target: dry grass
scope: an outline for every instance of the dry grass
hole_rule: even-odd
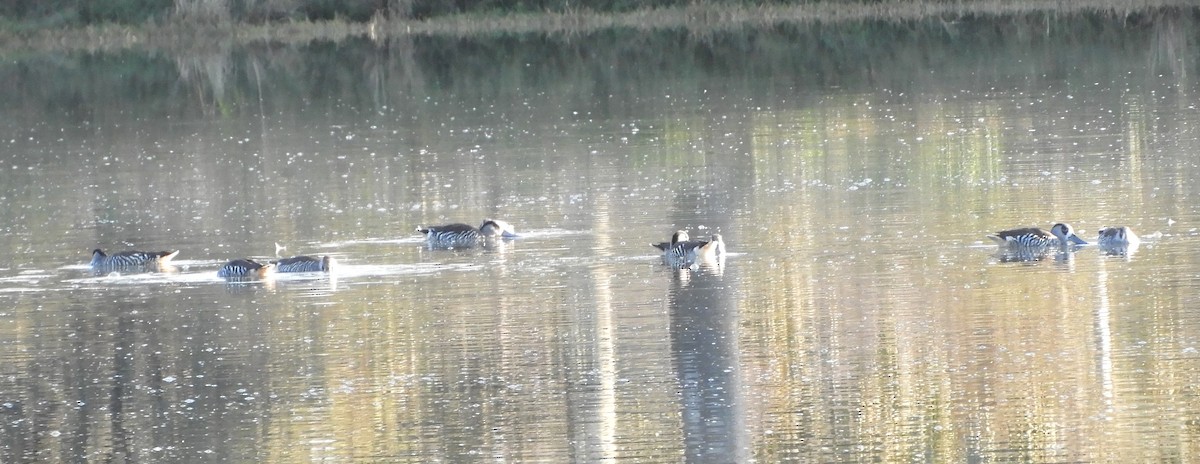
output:
[[[587,11],[560,13],[522,14],[496,17],[463,15],[418,22],[400,21],[382,25],[381,32],[397,35],[419,34],[464,36],[506,33],[558,33],[575,34],[615,28],[639,29],[686,29],[699,32],[762,27],[791,23],[832,23],[875,20],[894,21],[909,21],[935,17],[950,19],[967,15],[1001,16],[1042,12],[1070,13],[1095,12],[1120,16],[1166,7],[1196,7],[1194,2],[1185,0],[967,0],[950,2],[900,1],[873,3],[816,3],[800,5],[775,5],[753,6],[694,3],[686,7],[645,10],[627,13],[606,13]]]
[[[339,41],[348,38],[366,36],[377,40],[414,35],[454,36],[459,37],[536,33],[556,35],[576,35],[611,29],[653,30],[658,29],[684,29],[700,35],[726,30],[768,27],[782,24],[833,23],[856,21],[911,21],[929,18],[952,19],[968,15],[1002,16],[1044,12],[1066,14],[1087,12],[1107,14],[1119,17],[1162,8],[1196,8],[1193,0],[970,0],[937,2],[915,0],[872,3],[817,3],[798,5],[743,6],[694,3],[686,7],[653,9],[624,13],[605,13],[586,10],[493,16],[465,15],[438,18],[422,21],[374,19],[368,23],[340,21],[271,23],[262,25],[244,25],[223,21],[198,21],[183,19],[200,14],[194,11],[176,20],[136,27],[109,25],[62,30],[45,30],[19,34],[0,33],[0,50],[15,51],[83,50],[88,51],[130,48],[189,49],[244,43],[303,43],[315,40]]]

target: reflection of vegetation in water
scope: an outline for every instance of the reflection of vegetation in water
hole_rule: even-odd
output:
[[[349,127],[347,134],[402,131],[401,141],[372,160],[366,171],[386,172],[401,185],[415,185],[417,201],[472,205],[460,191],[504,191],[487,166],[462,147],[498,143],[489,135],[545,139],[542,150],[530,150],[522,162],[560,172],[564,186],[572,177],[565,158],[582,156],[573,143],[589,145],[618,131],[634,145],[658,146],[626,161],[629,167],[652,169],[672,185],[694,181],[700,166],[720,166],[707,174],[749,175],[768,189],[805,187],[805,182],[822,179],[873,180],[962,188],[964,195],[938,196],[936,211],[978,210],[996,203],[983,188],[1000,178],[998,154],[1012,141],[998,125],[1020,106],[996,101],[962,105],[921,103],[921,98],[956,98],[940,94],[954,85],[966,92],[984,93],[999,85],[1000,93],[1041,92],[1047,84],[1061,85],[1082,96],[1094,82],[1074,82],[1075,74],[1115,82],[1151,78],[1155,72],[1184,79],[1196,64],[1174,59],[1146,72],[1145,50],[1178,49],[1188,43],[1192,20],[1170,16],[1129,28],[1104,18],[1085,17],[1076,25],[1046,32],[1020,20],[1003,26],[984,21],[963,21],[951,35],[940,22],[822,26],[694,37],[683,31],[627,34],[606,31],[583,41],[531,36],[475,40],[421,37],[375,42],[365,39],[315,43],[302,47],[234,47],[176,55],[134,52],[36,55],[0,64],[1,94],[17,119],[102,128],[98,136],[120,139],[131,154],[147,150],[136,127],[125,123],[125,115],[181,123],[215,114],[229,122],[229,133],[255,140],[264,156],[253,172],[280,172],[290,180],[332,156],[361,148],[356,141],[306,147],[280,138],[279,124],[328,114],[350,125],[370,121],[380,128]],[[360,159],[352,169],[336,161],[327,175],[360,175],[349,191],[322,192],[318,197],[329,205],[369,204],[376,192],[389,190],[385,181],[356,171],[369,165]],[[474,184],[444,189],[445,180],[408,178],[433,164],[458,166]],[[921,126],[947,118],[930,116],[928,111],[954,111],[961,122],[953,127]],[[183,151],[197,153],[213,149],[213,141],[183,137]],[[893,159],[861,159],[873,144],[886,144]],[[401,169],[388,164],[394,155],[428,151]],[[195,169],[215,179],[230,167],[205,162]],[[562,127],[595,139],[564,142],[555,138]],[[333,138],[345,138],[340,129],[319,128]],[[19,186],[27,182],[11,170],[2,170]],[[1022,120],[1022,126],[1036,127],[1053,121]],[[896,144],[899,134],[923,136]],[[213,204],[216,212],[242,206]],[[522,134],[520,127],[550,132]],[[121,184],[140,189],[133,178]],[[129,198],[149,198],[131,190]],[[258,180],[250,177],[236,191]]]
[[[685,13],[696,20],[739,19],[755,14],[769,18],[787,18],[802,14],[830,19],[851,14],[902,17],[933,13],[969,11],[990,14],[1052,8],[1125,12],[1130,9],[1128,2],[1112,0],[1072,2],[1066,5],[1034,1],[975,2],[894,1],[885,3],[838,0],[815,2],[782,1],[767,5],[754,5],[759,2],[672,0],[591,0],[581,4],[550,0],[462,0],[451,2],[440,0],[363,0],[341,1],[317,0],[174,0],[170,2],[155,0],[112,0],[101,2],[82,0],[9,1],[0,7],[0,15],[33,25],[92,24],[107,22],[134,24],[170,18],[191,21],[258,23],[271,20],[308,21],[342,18],[352,21],[367,21],[373,18],[418,19],[463,15],[496,17],[557,14],[572,17],[587,17],[591,15],[634,13],[638,15]],[[1170,5],[1178,2],[1161,1],[1153,4],[1139,3],[1138,6]]]
[[[972,75],[990,76],[995,82],[1034,84],[1069,69],[1104,67],[1115,56],[1141,56],[1144,49],[1163,50],[1151,71],[1183,75],[1196,64],[1187,62],[1188,30],[1194,29],[1191,17],[1165,15],[1137,22],[1086,16],[1072,21],[1035,15],[998,21],[965,19],[956,22],[864,23],[839,26],[782,27],[774,30],[692,36],[682,31],[650,33],[604,32],[581,38],[556,38],[534,35],[475,40],[419,37],[372,42],[365,39],[314,43],[301,47],[229,47],[167,56],[134,52],[29,56],[0,64],[0,77],[12,84],[0,90],[5,101],[35,115],[39,112],[135,106],[143,114],[209,114],[218,105],[223,113],[294,112],[296,102],[421,111],[420,98],[449,94],[465,105],[499,101],[556,99],[563,107],[596,109],[600,116],[618,116],[631,104],[671,104],[664,96],[689,94],[715,86],[740,86],[751,96],[767,97],[791,89],[839,87],[850,92],[875,88],[908,93],[935,79],[964,79]]]
[[[319,193],[322,202],[337,205],[377,203],[376,192],[389,190],[386,181],[364,173],[387,172],[400,185],[415,185],[417,200],[472,206],[460,192],[503,191],[507,187],[486,173],[494,169],[463,148],[479,145],[484,154],[502,137],[544,139],[543,149],[524,152],[521,163],[560,173],[563,186],[573,177],[566,158],[583,156],[599,140],[620,135],[636,146],[662,147],[640,151],[626,166],[653,169],[671,186],[696,181],[697,167],[717,165],[705,175],[749,175],[766,188],[804,188],[806,181],[826,179],[894,181],[925,186],[949,185],[965,194],[938,197],[937,211],[978,210],[996,202],[977,193],[1000,177],[998,155],[1012,140],[998,124],[1023,109],[1009,102],[972,99],[965,105],[922,103],[921,98],[957,98],[943,93],[949,87],[979,95],[997,86],[1003,95],[1041,92],[1051,84],[1084,96],[1094,81],[1078,82],[1071,75],[1121,83],[1166,74],[1168,79],[1194,74],[1195,63],[1175,59],[1146,72],[1146,51],[1186,46],[1191,19],[1166,17],[1130,28],[1104,18],[1084,17],[1075,25],[1049,31],[1027,27],[1032,20],[1000,25],[985,21],[963,21],[951,35],[940,22],[822,26],[693,37],[682,31],[650,33],[600,33],[581,41],[533,35],[482,40],[418,37],[375,42],[366,39],[318,42],[302,47],[233,47],[176,55],[134,52],[36,55],[0,64],[1,96],[18,119],[76,127],[91,124],[100,136],[121,140],[131,154],[153,149],[125,116],[174,121],[173,130],[186,131],[186,122],[216,114],[228,122],[230,135],[259,145],[264,157],[239,161],[254,172],[280,172],[290,181],[333,156],[362,150],[361,142],[344,138],[357,133],[360,141],[378,135],[401,140],[368,162],[332,161],[326,174],[363,177],[346,190]],[[315,119],[324,114],[349,128],[318,128],[326,134],[315,147],[284,139],[279,125]],[[472,184],[444,188],[446,180],[409,178],[433,165],[458,167]],[[214,141],[181,137],[184,152],[199,153],[213,149]],[[203,162],[195,170],[216,179],[231,166]],[[862,159],[875,143],[890,147],[891,159]],[[961,124],[928,127],[929,121],[949,121],[929,111],[953,111]],[[390,163],[394,156],[427,151],[402,168]],[[556,140],[563,133],[580,134],[588,140]],[[1054,122],[1020,119],[1023,128]],[[19,185],[26,183],[12,170],[2,170]],[[215,212],[243,206],[213,204]],[[249,177],[235,191],[255,184]],[[121,184],[140,189],[133,178]],[[150,198],[131,190],[129,198]],[[249,188],[246,199],[262,195]],[[119,203],[104,207],[123,212]]]
[[[586,10],[566,7],[565,11],[556,11],[563,2],[525,14],[514,6],[529,4],[523,0],[506,6],[496,2],[480,2],[472,6],[485,5],[477,12],[464,2],[430,2],[437,5],[462,5],[466,7],[425,17],[414,13],[422,9],[402,0],[390,2],[319,2],[297,7],[281,7],[277,12],[238,10],[235,5],[287,4],[288,0],[256,2],[228,2],[217,0],[177,0],[175,8],[156,12],[151,8],[139,8],[137,18],[122,22],[104,15],[83,17],[70,8],[60,8],[50,15],[0,9],[0,18],[12,18],[16,21],[0,29],[0,47],[38,50],[144,48],[189,49],[214,43],[279,43],[302,44],[317,40],[339,41],[363,35],[379,42],[398,37],[427,36],[466,37],[537,34],[576,37],[604,31],[684,30],[697,38],[722,33],[829,24],[853,27],[884,21],[907,27],[913,23],[928,22],[953,35],[974,32],[959,26],[983,19],[1001,26],[1015,18],[1034,34],[1063,28],[1062,18],[1076,14],[1105,15],[1120,24],[1135,25],[1160,16],[1190,17],[1190,2],[1168,0],[1132,7],[1125,2],[1112,0],[1049,3],[1038,1],[921,2],[822,2],[793,5],[776,4],[749,6],[695,2],[678,5],[668,2],[656,8],[642,3],[634,12],[615,7],[612,12],[593,3]],[[340,5],[357,11],[319,12],[324,6]],[[1080,27],[1080,22],[1069,22],[1068,27]],[[84,2],[90,5],[109,2]]]

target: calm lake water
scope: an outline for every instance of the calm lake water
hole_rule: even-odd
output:
[[[9,56],[2,63],[0,178],[0,462],[339,462],[614,461],[651,462],[1189,462],[1200,457],[1200,75],[1194,11],[1135,19],[1063,17],[913,25],[800,26],[706,35],[623,32],[582,37],[457,40],[430,38],[217,49],[206,55],[135,51]],[[1147,240],[1135,253],[1114,257],[1092,247],[1015,263],[997,254],[988,232],[1069,221],[1089,241],[1104,226],[1129,225]],[[480,221],[487,216],[511,221],[522,236],[500,248],[431,251],[416,226]],[[271,258],[295,254],[331,255],[341,264],[330,275],[300,274],[241,284],[217,278],[217,267],[235,257]],[[722,266],[671,269],[649,247],[679,229],[724,236],[729,254]],[[94,274],[87,267],[91,249],[181,250],[174,272]]]

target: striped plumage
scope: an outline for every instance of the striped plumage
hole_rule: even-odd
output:
[[[308,272],[329,272],[333,262],[332,258],[325,256],[318,258],[307,256],[296,256],[283,259],[274,262],[276,272],[285,273]]]
[[[1134,233],[1130,227],[1124,226],[1119,227],[1101,228],[1098,235],[1098,245],[1104,247],[1127,247],[1140,244],[1140,238]]]
[[[710,261],[723,257],[724,253],[724,245],[722,236],[715,233],[709,241],[697,240],[684,240],[676,242],[666,249],[664,253],[664,258],[673,264],[684,264],[689,265],[698,261]]]
[[[270,273],[274,269],[274,264],[262,264],[249,259],[235,259],[222,266],[218,271],[218,277],[235,278],[262,277]]]
[[[680,230],[672,234],[670,242],[662,242],[655,244],[650,244],[654,247],[664,252],[668,251],[672,246],[680,242],[686,242],[690,239],[688,232]]]
[[[94,268],[120,268],[153,266],[166,264],[178,254],[179,250],[171,251],[159,251],[155,252],[137,251],[125,251],[108,255],[99,249],[94,249],[90,266]]]
[[[1001,231],[987,236],[1002,247],[1019,248],[1033,248],[1068,247],[1072,245],[1086,245],[1086,241],[1078,237],[1070,226],[1064,223],[1056,223],[1049,232],[1039,228],[1024,228]]]
[[[512,238],[517,236],[512,225],[504,221],[489,219],[485,219],[479,228],[460,223],[422,228],[418,226],[417,231],[426,235],[426,242],[430,247],[439,248],[468,248],[486,244],[490,241],[500,238]]]

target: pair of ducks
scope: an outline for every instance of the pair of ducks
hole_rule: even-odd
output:
[[[264,277],[274,272],[285,273],[314,272],[329,272],[334,263],[333,259],[327,255],[319,258],[301,255],[283,259],[263,264],[248,258],[232,260],[221,267],[218,271],[218,277],[233,278]]]
[[[333,264],[332,258],[328,256],[317,257],[305,256],[295,256],[264,264],[250,259],[236,259],[228,262],[218,270],[218,276],[229,278],[252,277],[263,277],[273,272],[289,273],[304,272],[328,272]],[[142,251],[125,251],[108,255],[99,249],[95,249],[90,264],[93,270],[144,269],[160,269],[170,265],[170,261],[179,254],[179,250],[150,252]]]
[[[1077,236],[1070,225],[1063,223],[1058,223],[1053,225],[1049,232],[1039,228],[1024,228],[1001,231],[987,236],[1000,246],[1012,249],[1031,249],[1068,248],[1075,245],[1085,245],[1089,243]],[[1127,248],[1136,247],[1140,242],[1140,238],[1127,226],[1109,227],[1100,229],[1096,243],[1103,248]]]
[[[517,236],[512,225],[504,221],[489,219],[484,219],[480,227],[476,228],[467,224],[459,223],[416,229],[424,234],[431,247],[440,248],[469,248],[478,245],[486,245],[498,238],[513,238]],[[225,264],[218,272],[219,277],[260,277],[270,272],[273,266],[275,272],[329,272],[332,261],[328,256],[318,259],[306,256],[298,256],[277,261],[264,265],[249,259],[238,259]]]
[[[669,241],[650,245],[663,251],[663,257],[669,264],[679,266],[689,266],[698,262],[715,262],[724,256],[725,250],[723,239],[720,234],[713,234],[710,241],[698,240],[691,240],[687,231],[679,230],[674,233]]]
[[[418,231],[426,235],[426,243],[433,248],[468,248],[480,245],[491,245],[498,239],[508,239],[518,237],[512,225],[504,221],[489,219],[485,219],[478,228],[465,224],[452,224],[425,228],[417,227]],[[664,242],[652,245],[664,252],[663,256],[673,264],[690,265],[698,261],[713,261],[724,255],[724,243],[720,234],[713,234],[711,241],[691,240],[687,231],[679,230],[673,234],[670,242]]]
[[[476,228],[466,224],[454,224],[424,228],[418,227],[418,231],[426,235],[426,242],[432,248],[468,248],[480,245],[486,246],[494,244],[496,239],[508,239],[518,237],[512,225],[503,221],[491,219],[485,219],[480,227]],[[724,255],[724,244],[721,234],[713,234],[711,241],[691,240],[687,231],[679,230],[672,235],[671,241],[651,245],[663,251],[663,256],[670,264],[678,266],[689,266],[701,261],[716,262]]]

